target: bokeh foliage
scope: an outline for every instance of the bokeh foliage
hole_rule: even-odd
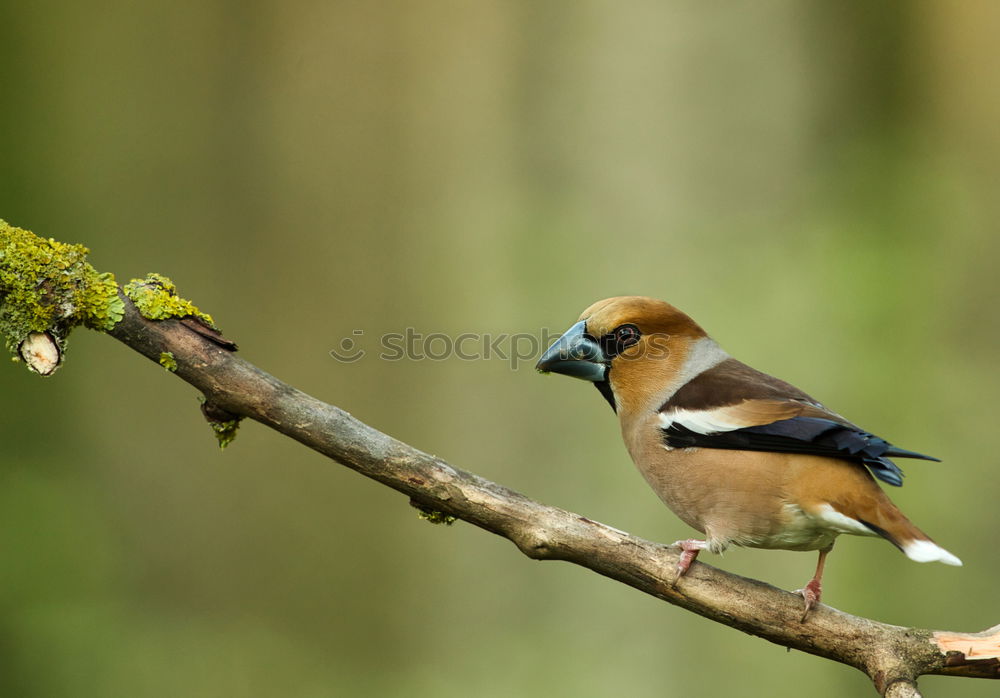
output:
[[[878,540],[844,539],[831,557],[824,599],[842,609],[894,623],[976,631],[1000,621],[996,599],[999,470],[993,444],[997,384],[1000,121],[1000,5],[965,2],[475,2],[66,2],[1,4],[0,217],[44,236],[90,246],[93,265],[124,280],[158,270],[206,308],[249,360],[395,436],[538,498],[643,536],[668,542],[689,534],[633,472],[611,413],[596,392],[579,382],[538,377],[528,361],[378,360],[378,337],[388,332],[530,334],[562,330],[593,300],[623,292],[660,296],[693,314],[734,355],[800,385],[840,412],[900,445],[940,456],[943,464],[907,463],[907,486],[892,493],[904,511],[967,563],[960,569],[914,564]],[[569,565],[530,563],[508,544],[465,525],[428,526],[402,498],[252,424],[221,454],[187,386],[105,336],[77,331],[66,367],[45,381],[12,364],[0,373],[0,694],[23,696],[528,696],[801,695],[864,695],[871,689],[858,673],[724,629]],[[813,555],[738,550],[708,561],[792,590],[812,572]],[[975,696],[996,692],[989,683],[928,678],[930,695]],[[370,352],[362,361],[341,364],[328,355],[348,337]]]

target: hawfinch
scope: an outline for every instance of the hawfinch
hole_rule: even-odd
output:
[[[618,416],[625,445],[638,469],[665,504],[682,520],[705,535],[705,539],[676,541],[682,552],[677,569],[678,580],[704,548],[718,554],[730,545],[820,552],[815,575],[800,593],[805,598],[803,621],[821,596],[821,579],[825,559],[839,534],[882,536],[914,561],[962,565],[960,560],[934,542],[902,514],[874,480],[900,486],[903,474],[890,457],[936,459],[896,447],[849,422],[794,386],[754,369],[729,356],[696,322],[673,306],[651,298],[631,296],[601,300],[585,310],[578,321],[547,350],[537,364],[538,371],[560,373],[593,382]]]

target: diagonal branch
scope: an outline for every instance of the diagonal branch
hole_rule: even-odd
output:
[[[528,557],[540,560],[565,560],[587,568],[710,619],[781,645],[847,664],[866,673],[882,695],[917,696],[916,677],[926,674],[1000,679],[1000,625],[977,635],[892,626],[820,606],[802,623],[800,597],[755,580],[743,578],[698,562],[677,586],[672,585],[678,550],[629,535],[574,513],[534,501],[514,491],[454,467],[370,427],[337,407],[321,402],[244,361],[189,320],[146,320],[125,297],[124,318],[108,333],[158,363],[168,351],[176,363],[175,373],[204,394],[209,419],[249,417],[290,437],[356,471],[405,494],[419,507],[453,516],[511,540]]]
[[[697,562],[679,584],[673,575],[679,552],[564,510],[542,504],[415,449],[286,384],[234,355],[236,346],[212,327],[212,318],[176,294],[172,281],[156,273],[119,288],[110,274],[99,274],[86,260],[87,248],[46,239],[0,221],[0,336],[20,360],[40,375],[50,375],[62,364],[66,335],[79,324],[107,333],[176,374],[204,394],[203,410],[223,446],[233,439],[240,420],[247,416],[411,498],[433,520],[462,519],[510,540],[529,558],[569,561],[715,621],[779,644],[850,665],[868,674],[881,695],[897,697],[919,696],[915,679],[924,674],[1000,679],[1000,625],[979,633],[959,633],[892,626],[820,606],[801,623],[801,597]]]

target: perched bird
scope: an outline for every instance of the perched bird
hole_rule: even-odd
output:
[[[900,486],[903,474],[890,457],[937,459],[896,447],[858,427],[792,385],[754,369],[729,356],[696,322],[670,304],[646,297],[630,296],[601,300],[585,310],[578,321],[543,354],[536,367],[539,371],[559,373],[593,382],[618,415],[624,442],[635,464],[655,492],[679,518],[705,535],[705,539],[676,541],[682,552],[677,569],[678,580],[704,548],[717,553],[733,546],[820,552],[815,575],[800,592],[806,601],[803,622],[820,598],[824,561],[839,534],[882,536],[914,561],[962,565],[959,559],[936,544],[902,514],[874,480]]]

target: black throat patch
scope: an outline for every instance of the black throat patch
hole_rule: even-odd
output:
[[[613,392],[607,377],[605,377],[605,380],[593,383],[609,404],[614,412],[617,413],[616,403]]]

